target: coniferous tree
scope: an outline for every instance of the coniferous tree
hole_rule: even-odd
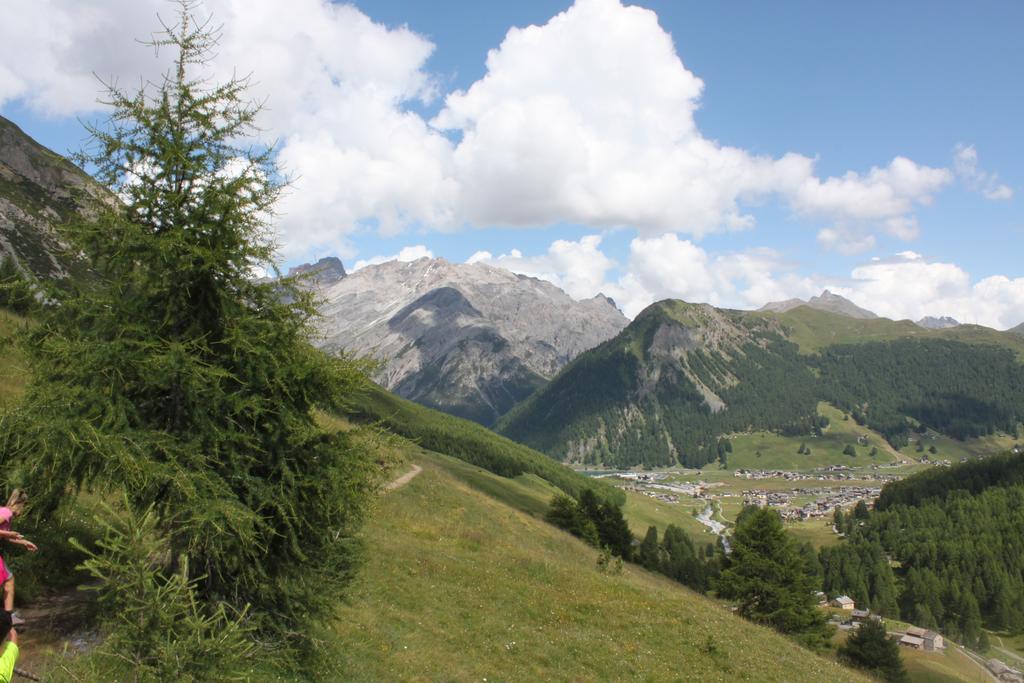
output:
[[[850,635],[846,643],[839,648],[839,656],[852,666],[863,669],[890,683],[905,683],[909,679],[900,654],[898,644],[887,637],[885,626],[877,621],[870,620],[863,623]]]
[[[271,149],[243,142],[252,132],[259,107],[246,101],[246,80],[212,84],[204,77],[205,62],[216,43],[216,33],[192,19],[193,4],[181,0],[179,19],[153,45],[176,52],[175,65],[162,81],[129,93],[110,86],[106,100],[113,110],[108,124],[89,127],[93,145],[79,157],[124,203],[74,227],[65,236],[86,259],[94,277],[54,286],[46,293],[50,304],[26,344],[33,376],[18,414],[7,423],[6,464],[23,468],[38,514],[48,514],[84,489],[122,493],[137,513],[153,508],[155,532],[166,542],[167,573],[187,571],[186,581],[203,601],[245,609],[263,634],[284,643],[300,643],[311,622],[332,613],[340,590],[350,580],[357,556],[354,537],[370,487],[372,460],[343,433],[325,431],[316,421],[315,408],[338,406],[365,381],[358,365],[323,355],[309,344],[315,310],[311,295],[287,280],[270,285],[253,280],[253,268],[275,258],[270,220],[281,185]]]
[[[658,571],[660,568],[660,554],[658,540],[658,529],[654,526],[650,526],[639,548],[639,561],[642,566],[651,571]]]
[[[827,639],[829,630],[823,614],[817,609],[814,594],[817,586],[797,545],[787,534],[777,513],[770,509],[746,508],[738,518],[732,540],[732,552],[717,582],[717,588],[720,596],[737,602],[740,614],[754,621],[771,625],[781,632],[794,635],[807,644],[818,647],[823,646]]]

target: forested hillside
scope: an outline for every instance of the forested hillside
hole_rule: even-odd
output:
[[[585,490],[592,490],[602,498],[621,506],[625,499],[622,491],[601,480],[585,476],[554,462],[543,454],[496,434],[476,423],[424,407],[390,393],[368,382],[364,389],[352,397],[344,409],[346,416],[359,421],[374,423],[434,451],[447,454],[503,477],[509,478],[532,473],[569,495],[577,497]]]
[[[834,404],[862,424],[882,434],[895,449],[908,445],[913,429],[935,431],[960,440],[1001,432],[1015,434],[1024,415],[1024,372],[1016,336],[967,325],[940,331],[886,320],[858,320],[801,307],[785,313],[747,313],[665,300],[646,309],[617,337],[584,354],[500,422],[498,431],[561,460],[616,467],[681,465],[699,467],[720,458],[731,434],[753,431],[772,431],[787,435],[817,435],[826,424],[815,410],[819,400]]]
[[[987,435],[997,431],[1015,433],[1024,415],[1024,369],[1011,350],[985,346],[972,346],[956,341],[929,339],[849,344],[825,348],[813,362],[821,377],[820,388],[822,398],[850,412],[854,419],[881,433],[896,447],[906,446],[912,429],[906,418],[911,416],[922,425],[958,439]]]
[[[741,313],[667,300],[649,307],[618,337],[581,356],[547,386],[514,411],[499,429],[503,433],[560,459],[617,466],[681,464],[698,467],[716,458],[718,435],[755,427],[780,430],[797,424],[808,430],[814,426],[817,401],[814,376],[795,346],[782,337],[780,328],[769,320],[748,317]]]
[[[1024,455],[1005,455],[940,470],[932,470],[886,486],[874,511],[842,523],[849,538],[842,545],[822,551],[826,591],[850,593],[858,602],[884,614],[901,618],[927,628],[940,629],[950,637],[974,646],[980,642],[983,625],[996,630],[1024,630],[1024,614],[1019,607],[1024,603]]]

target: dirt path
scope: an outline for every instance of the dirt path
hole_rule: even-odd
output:
[[[384,493],[390,492],[402,487],[422,472],[422,467],[413,464],[411,470],[385,485],[383,488]]]
[[[86,620],[89,603],[86,593],[73,589],[60,594],[39,598],[31,605],[18,610],[26,622],[24,629],[19,626],[19,643],[21,652],[18,662],[18,669],[37,675],[44,675],[48,668],[58,663],[57,655],[66,649],[72,653],[84,651],[92,647],[95,635],[81,631]],[[26,680],[16,675],[14,680]]]

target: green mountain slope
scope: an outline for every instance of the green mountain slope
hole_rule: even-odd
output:
[[[783,327],[786,338],[798,345],[802,353],[813,353],[832,345],[903,339],[947,339],[973,344],[985,344],[1008,348],[1015,351],[1019,358],[1024,359],[1024,335],[1013,332],[1023,326],[1004,332],[977,325],[964,325],[943,329],[925,329],[908,320],[897,321],[881,318],[862,320],[814,309],[807,306],[800,306],[784,313],[755,312],[751,314],[777,319]]]
[[[857,675],[803,649],[774,632],[739,619],[724,606],[631,565],[618,576],[597,571],[595,549],[483,492],[456,472],[466,464],[436,454],[422,453],[411,455],[424,471],[405,486],[384,496],[366,531],[369,560],[348,603],[340,608],[338,634],[345,643],[344,679],[355,681],[404,680],[571,680],[830,681],[863,680]],[[495,480],[497,486],[516,485],[519,480]]]
[[[594,490],[600,497],[620,503],[625,499],[620,490],[600,480],[588,477],[552,461],[549,457],[528,447],[499,435],[472,421],[452,416],[420,405],[392,394],[374,384],[369,384],[362,394],[354,398],[344,411],[351,419],[379,424],[391,432],[414,441],[425,448],[444,453],[504,477],[514,477],[525,474],[530,474],[575,497],[584,489]]]
[[[999,431],[1014,432],[1024,416],[1024,364],[1024,338],[976,326],[927,331],[912,323],[877,319],[859,320],[802,306],[784,313],[730,311],[666,300],[646,309],[620,335],[575,360],[548,384],[509,414],[498,431],[563,461],[619,466],[680,464],[699,467],[727,455],[722,437],[751,432],[771,430],[786,436],[817,436],[828,422],[816,411],[820,400],[829,402],[852,414],[857,421],[884,435],[895,448],[907,445],[912,428],[922,425],[958,438],[982,436]]]

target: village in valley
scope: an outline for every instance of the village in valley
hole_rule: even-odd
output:
[[[730,552],[730,533],[739,514],[747,505],[775,509],[795,540],[820,548],[842,543],[843,533],[834,523],[837,511],[844,515],[873,506],[885,485],[929,468],[944,467],[1005,449],[1021,450],[1021,444],[992,439],[990,443],[978,440],[968,447],[937,435],[921,435],[899,452],[888,446],[880,436],[845,420],[828,405],[822,410],[832,418],[832,427],[809,447],[799,440],[766,433],[734,436],[728,462],[715,462],[701,469],[673,468],[620,471],[587,471],[590,475],[608,479],[625,491],[627,500],[625,507],[634,535],[642,538],[649,524],[662,530],[671,523],[685,530],[697,544],[720,541],[725,553]],[[888,619],[859,607],[850,596],[817,594],[820,608],[828,611],[838,634],[851,632],[870,619],[881,621],[908,658],[937,661],[958,660],[960,667],[974,672],[983,680],[1024,683],[1024,658],[1009,650],[1000,650],[1002,659],[982,656],[949,641],[936,631]]]

